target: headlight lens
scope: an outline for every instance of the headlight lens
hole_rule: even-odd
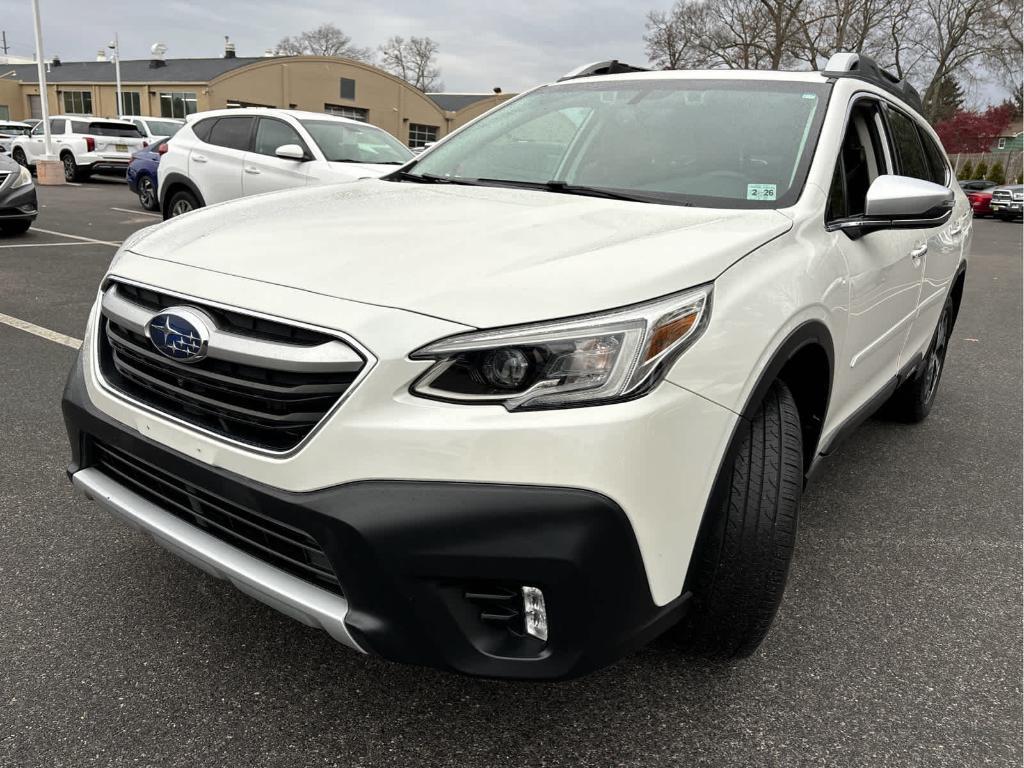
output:
[[[14,189],[22,187],[32,182],[32,177],[30,172],[26,167],[22,166],[10,189]]]
[[[712,291],[710,284],[657,300],[605,313],[538,324],[462,334],[438,341],[412,353],[412,359],[432,359],[438,361],[412,385],[413,394],[433,399],[474,404],[502,404],[508,411],[565,407],[613,402],[638,396],[652,390],[678,356],[700,336],[709,320]]]

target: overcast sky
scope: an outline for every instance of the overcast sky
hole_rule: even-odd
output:
[[[376,1],[328,0],[158,0],[154,2],[114,2],[71,0],[40,0],[46,57],[56,54],[66,61],[94,59],[97,49],[119,33],[123,58],[148,58],[150,45],[158,41],[168,44],[168,57],[221,56],[224,35],[230,35],[239,56],[259,56],[282,37],[331,21],[351,36],[356,45],[375,48],[391,35],[428,35],[439,42],[442,78],[448,91],[489,91],[494,85],[513,92],[557,77],[580,64],[612,57],[640,65],[646,64],[642,41],[645,13],[652,8],[669,8],[673,0],[406,0]],[[11,55],[31,56],[34,50],[30,0],[0,0],[0,29],[6,30]]]

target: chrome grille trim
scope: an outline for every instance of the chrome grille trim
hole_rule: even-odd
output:
[[[302,346],[243,336],[218,329],[213,319],[209,317],[210,335],[207,356],[240,364],[285,371],[307,372],[318,371],[357,372],[363,367],[363,358],[345,343],[336,340],[313,346]],[[132,302],[120,295],[116,282],[103,294],[102,305],[103,314],[108,318],[140,335],[147,336],[146,324],[153,315],[153,311]]]
[[[224,443],[277,458],[286,458],[301,450],[337,411],[376,365],[377,358],[356,340],[340,331],[187,295],[111,275],[106,282],[100,298],[100,314],[89,336],[93,347],[91,358],[92,371],[103,390],[112,396],[161,418]],[[313,414],[303,426],[309,431],[293,445],[281,448],[262,445],[207,427],[164,407],[159,407],[117,387],[105,374],[100,361],[104,354],[114,354],[102,297],[118,284],[170,298],[181,305],[200,309],[209,308],[209,313],[225,312],[253,320],[286,326],[309,337],[331,336],[331,343],[303,343],[289,344],[217,330],[221,336],[232,336],[262,345],[310,350],[326,347],[335,356],[330,370],[316,369],[325,359],[318,360],[314,370],[285,370],[260,363],[259,367],[285,375],[318,377],[335,375],[352,378],[340,394],[335,383],[298,383],[283,387],[273,383],[247,380],[241,382],[250,395],[264,397],[269,401],[283,399],[282,395],[305,398],[334,398],[329,407]],[[196,365],[177,363],[136,340],[128,349],[133,357],[132,367],[144,367],[145,362],[158,362],[173,373],[184,372],[194,382],[213,389],[228,390],[240,384],[236,378],[214,371],[204,370]],[[115,301],[114,308],[136,327],[140,316]],[[176,394],[164,380],[160,396],[167,397]],[[352,371],[351,356],[360,357],[363,366]],[[227,366],[240,365],[231,361],[218,358],[212,362]],[[147,321],[159,310],[143,307]],[[335,342],[346,350],[344,357],[336,352]],[[296,428],[295,421],[286,421],[282,428]],[[270,426],[281,421],[270,418],[262,426]],[[294,356],[308,363],[311,357]],[[190,404],[197,406],[198,402],[190,396]]]

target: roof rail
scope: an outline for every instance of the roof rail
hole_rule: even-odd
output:
[[[651,70],[626,64],[616,60],[610,60],[606,61],[601,61],[582,66],[564,75],[557,82],[579,78],[604,75],[620,74],[636,72],[646,72]]]
[[[822,73],[825,77],[838,78],[843,77],[860,79],[878,86],[895,96],[901,99],[919,112],[923,112],[923,104],[919,92],[905,80],[900,80],[891,73],[883,69],[870,57],[859,53],[844,52],[834,54],[828,61]]]

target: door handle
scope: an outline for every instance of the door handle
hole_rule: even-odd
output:
[[[209,161],[205,156],[201,155],[193,155],[192,160],[199,163],[205,163]]]
[[[921,259],[928,251],[928,247],[927,243],[925,243],[911,250],[909,254],[912,259],[916,261]]]
[[[251,166],[244,167],[245,172],[250,174],[257,175],[261,173],[259,169]]]

